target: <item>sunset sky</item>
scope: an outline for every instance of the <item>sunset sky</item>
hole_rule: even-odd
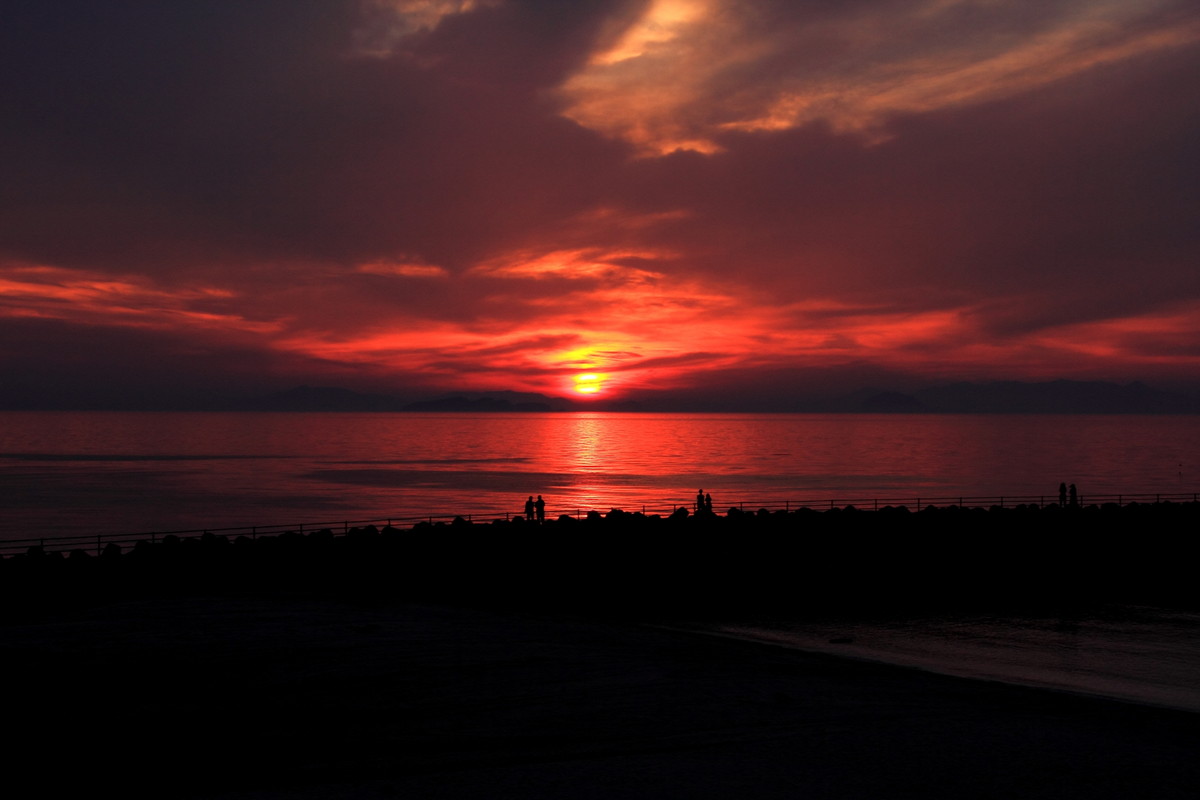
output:
[[[1193,0],[573,0],[170,0],[3,0],[0,20],[0,406],[171,403],[283,390],[303,383],[417,397],[452,391],[509,389],[583,398],[802,396],[873,386],[901,389],[954,380],[1136,379],[1167,388],[1200,389],[1200,5]]]

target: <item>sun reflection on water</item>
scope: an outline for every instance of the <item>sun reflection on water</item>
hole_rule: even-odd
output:
[[[597,418],[585,415],[575,415],[571,422],[571,431],[568,440],[568,462],[573,471],[584,472],[598,471],[603,461],[603,424]]]

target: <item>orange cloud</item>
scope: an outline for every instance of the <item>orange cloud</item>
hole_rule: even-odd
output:
[[[1016,29],[999,6],[976,9],[979,28],[961,29],[964,10],[976,4],[968,0],[928,0],[922,4],[869,8],[819,20],[771,19],[765,8],[731,0],[656,0],[616,43],[599,51],[560,87],[564,115],[583,126],[632,143],[642,155],[660,155],[679,150],[719,152],[721,132],[782,130],[820,122],[839,132],[861,134],[874,141],[886,137],[885,126],[890,116],[987,101],[1026,91],[1103,65],[1200,41],[1200,19],[1153,18],[1165,3],[1126,3],[1118,0],[1071,2],[1027,29]]]
[[[1116,365],[1161,363],[1181,366],[1188,364],[1200,366],[1200,350],[1195,343],[1200,342],[1200,302],[1189,302],[1146,314],[1059,326],[1038,334],[1033,338],[1043,347],[1074,354]]]
[[[663,374],[663,369],[645,370],[637,377],[630,364],[673,355],[696,346],[713,347],[736,336],[724,311],[734,306],[734,299],[690,281],[670,277],[651,268],[655,261],[670,258],[668,253],[639,250],[608,251],[594,248],[544,252],[520,251],[477,265],[458,278],[456,285],[467,295],[477,292],[481,281],[498,288],[479,299],[478,309],[468,320],[439,322],[411,317],[383,319],[359,332],[330,330],[280,336],[274,347],[327,360],[363,364],[375,369],[409,372],[464,386],[494,383],[494,388],[520,387],[557,393],[574,391],[573,377],[582,372],[603,373],[606,393]],[[557,284],[545,292],[547,281]]]
[[[745,366],[800,367],[876,358],[880,361],[961,338],[967,327],[959,310],[914,311],[852,306],[829,299],[786,304],[730,281],[717,285],[667,269],[676,257],[669,250],[578,248],[546,251],[521,250],[477,264],[453,280],[461,293],[468,296],[490,286],[468,319],[434,321],[410,316],[381,319],[362,331],[312,331],[280,337],[274,347],[334,362],[359,364],[380,373],[390,371],[421,376],[430,381],[465,388],[517,388],[559,394],[581,393],[616,397],[635,390],[672,388],[702,383],[706,372]]]
[[[409,39],[419,34],[434,30],[447,18],[484,8],[499,5],[500,0],[362,0],[362,23],[354,33],[354,46],[351,54],[359,57],[384,58],[391,56]]]
[[[418,262],[413,263],[407,262],[376,261],[358,265],[355,269],[359,273],[408,278],[446,278],[449,273],[445,268],[435,265],[431,265]]]
[[[169,329],[188,327],[230,330],[260,334],[272,333],[280,329],[279,322],[250,319],[235,311],[226,309],[237,295],[228,289],[206,286],[175,288],[160,287],[141,275],[116,278],[107,274],[48,266],[26,265],[0,266],[0,317],[32,317],[95,325]]]
[[[665,253],[658,251],[606,251],[600,248],[587,248],[571,250],[558,250],[547,253],[520,253],[503,257],[472,268],[471,274],[504,278],[530,278],[534,279],[555,278],[570,280],[590,279],[627,284],[631,282],[651,282],[662,277],[660,273],[625,265],[620,262],[632,259],[652,259],[668,257]]]

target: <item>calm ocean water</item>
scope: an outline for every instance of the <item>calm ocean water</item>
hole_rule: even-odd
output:
[[[711,492],[718,510],[737,503],[758,504],[980,496],[1054,495],[1060,481],[1077,483],[1082,494],[1188,492],[1200,489],[1200,416],[919,415],[452,414],[0,412],[0,539],[82,533],[111,533],[430,515],[518,513],[528,494],[545,494],[550,515],[594,508],[663,511],[691,501],[699,487]]]
[[[1091,494],[1192,492],[1199,489],[1200,417],[1074,416],[531,414],[22,413],[0,412],[0,538],[174,530],[426,515],[519,513],[527,494],[544,494],[551,514],[616,507],[665,511],[678,503],[689,505],[699,487],[712,493],[717,506],[880,498],[904,500],[974,496],[1055,496],[1059,481],[1076,482],[1085,500]],[[786,621],[725,627],[721,632],[975,677],[1056,687],[1200,711],[1200,615],[1175,609],[1111,609],[1103,614],[1065,620],[952,618],[822,628]]]

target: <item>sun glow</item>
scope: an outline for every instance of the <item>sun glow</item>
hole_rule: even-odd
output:
[[[603,381],[606,376],[593,373],[586,373],[574,377],[574,389],[577,393],[584,394],[595,394],[601,391]]]

